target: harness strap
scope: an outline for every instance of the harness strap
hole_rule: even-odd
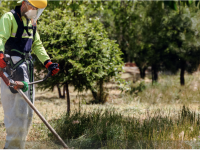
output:
[[[24,62],[28,63],[27,64],[27,68],[29,76],[29,82],[33,82],[33,61],[29,58],[26,58],[22,59],[19,61],[14,65],[13,61],[12,60],[11,58],[10,60],[11,68],[14,70],[15,69]],[[29,85],[30,89],[30,99],[33,104],[33,85]]]
[[[31,59],[27,60],[26,58],[25,62],[26,61],[28,69],[29,77],[29,82],[33,82],[33,63]],[[30,89],[30,99],[33,104],[33,85],[29,85]],[[30,60],[30,64],[29,62]]]
[[[24,31],[24,25],[22,20],[20,16],[15,10],[11,10],[12,14],[13,14],[16,21],[18,25],[18,27],[17,32],[15,37],[19,40],[17,41],[21,41],[22,35]]]
[[[36,35],[37,26],[32,26],[33,30],[33,40],[34,42],[35,33]]]
[[[30,59],[29,59],[31,63],[30,64],[30,75],[29,82],[33,82],[33,69],[34,69],[33,65],[33,61]],[[30,84],[30,97],[32,104],[33,102],[33,85],[34,87],[33,83],[31,86]]]
[[[12,63],[10,63],[13,70],[15,69],[25,61],[22,59],[19,61],[14,65],[13,61],[12,60],[13,59],[9,59],[11,60],[10,62]]]
[[[27,26],[26,25],[25,27],[21,18],[20,11],[20,6],[16,6],[15,9],[14,11],[14,9],[12,10],[11,11],[14,16],[15,19],[18,25],[18,27],[17,32],[15,36],[18,40],[19,41],[21,41],[22,36],[24,32],[24,28],[25,29],[28,35],[31,36],[31,34],[28,30],[28,29],[32,29],[33,31],[33,40],[36,32],[37,27],[32,25],[31,27]],[[29,20],[27,20],[27,25],[28,25]]]

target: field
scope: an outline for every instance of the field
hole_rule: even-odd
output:
[[[95,116],[101,116],[103,121],[93,120],[92,121],[97,123],[99,128],[103,132],[104,125],[113,126],[116,122],[117,118],[121,118],[122,122],[114,131],[112,139],[107,133],[106,145],[101,143],[99,147],[96,145],[89,147],[90,148],[170,148],[198,148],[200,141],[199,137],[200,133],[199,125],[200,101],[200,72],[185,76],[186,82],[185,86],[181,87],[179,83],[179,75],[168,75],[168,76],[161,74],[159,77],[159,82],[153,85],[148,77],[144,80],[139,80],[137,71],[134,73],[125,73],[121,76],[129,80],[133,80],[136,82],[132,84],[131,94],[127,93],[121,93],[114,84],[107,84],[110,90],[108,100],[104,105],[92,104],[87,104],[92,98],[91,93],[78,93],[73,91],[73,87],[70,85],[71,111],[71,118],[68,116],[68,120],[72,119],[72,124],[71,128],[81,121],[83,126],[84,124],[83,119],[92,116],[95,111]],[[57,129],[58,124],[56,123],[61,118],[65,119],[66,109],[66,99],[59,99],[56,87],[53,92],[49,91],[37,91],[35,105],[48,121]],[[50,136],[49,132],[39,118],[34,114],[33,122],[27,140],[26,148],[61,148],[63,147]],[[89,136],[84,132],[77,138],[67,142],[70,147],[79,148],[88,148],[88,147],[79,142],[88,143]],[[3,122],[3,111],[1,103],[0,106],[0,113],[2,114],[0,117],[0,148],[3,148],[5,141],[6,134]],[[106,112],[115,118],[114,122],[109,125],[110,116],[100,114]],[[121,127],[127,128],[123,130],[123,137],[118,138],[117,131],[122,131]],[[120,140],[122,142],[113,143],[113,137],[116,141]],[[92,130],[97,130],[91,128],[91,130],[84,130],[88,132],[92,132]],[[76,114],[83,116],[77,119]],[[136,144],[129,144],[130,142],[134,143],[136,139]],[[110,132],[114,128],[108,128]],[[60,135],[62,131],[57,130]],[[91,122],[86,122],[92,126]],[[65,132],[69,133],[68,128]],[[133,129],[130,127],[132,126],[136,127]],[[79,146],[75,147],[78,142]],[[128,119],[129,123],[125,123]]]

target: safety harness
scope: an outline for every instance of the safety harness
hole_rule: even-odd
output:
[[[24,26],[24,24],[21,18],[20,7],[21,6],[17,6],[16,5],[15,10],[11,10],[11,12],[13,15],[17,23],[18,27],[16,34],[14,36],[16,37],[10,37],[7,41],[5,45],[5,54],[7,54],[11,56],[18,56],[22,58],[22,59],[15,64],[13,62],[11,58],[10,61],[10,65],[12,70],[14,70],[23,63],[25,62],[27,64],[29,76],[29,82],[33,82],[33,63],[31,55],[31,49],[33,41],[36,31],[36,26],[29,27],[28,24],[29,20],[27,20],[27,26]],[[30,98],[33,103],[33,85],[30,85]],[[28,29],[32,29],[33,30],[33,34],[29,33]],[[28,36],[28,38],[22,38],[22,36]],[[27,34],[24,33],[24,29],[25,30]],[[29,38],[32,36],[33,36],[33,38]],[[14,93],[12,90],[11,91]]]

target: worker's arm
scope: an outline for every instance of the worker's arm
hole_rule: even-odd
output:
[[[12,24],[12,19],[13,19],[11,15],[12,15],[10,12],[8,13],[6,13],[1,17],[0,22],[0,52],[4,52],[5,46],[6,41],[8,40],[11,34]]]
[[[44,65],[45,60],[46,61],[51,59],[50,58],[47,53],[40,39],[40,37],[38,33],[39,32],[36,32],[34,41],[32,46],[32,50],[33,52]]]
[[[5,44],[8,39],[9,38],[11,34],[12,22],[12,17],[10,13],[6,13],[1,17],[0,22],[0,68],[5,68],[6,66],[6,62],[4,60],[4,53],[3,55],[5,48]]]
[[[38,58],[45,66],[50,72],[51,70],[51,74],[52,76],[58,73],[59,69],[59,64],[55,63],[52,63],[50,59],[50,58],[46,52],[45,48],[44,48],[40,39],[40,37],[38,33],[39,32],[36,32],[35,37],[34,43],[33,43],[32,47],[33,53],[35,53]]]

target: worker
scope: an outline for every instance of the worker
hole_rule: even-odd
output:
[[[46,51],[41,42],[40,37],[36,29],[37,25],[37,21],[40,16],[47,5],[47,0],[20,0],[18,2],[20,6],[16,6],[15,9],[8,12],[3,15],[0,20],[0,68],[4,68],[5,71],[10,75],[12,80],[16,81],[33,82],[34,79],[33,74],[33,64],[31,54],[31,52],[35,54],[48,70],[51,71],[52,76],[59,72],[59,65],[56,63],[52,63]],[[23,98],[19,95],[15,89],[8,87],[1,79],[1,100],[4,112],[4,122],[7,134],[6,138],[5,149],[25,149],[25,144],[26,138],[31,124],[33,115],[33,111]],[[34,99],[35,91],[34,86],[30,85],[29,86],[28,90],[24,92],[34,105]],[[5,56],[10,56],[10,61],[6,62],[5,60]]]

